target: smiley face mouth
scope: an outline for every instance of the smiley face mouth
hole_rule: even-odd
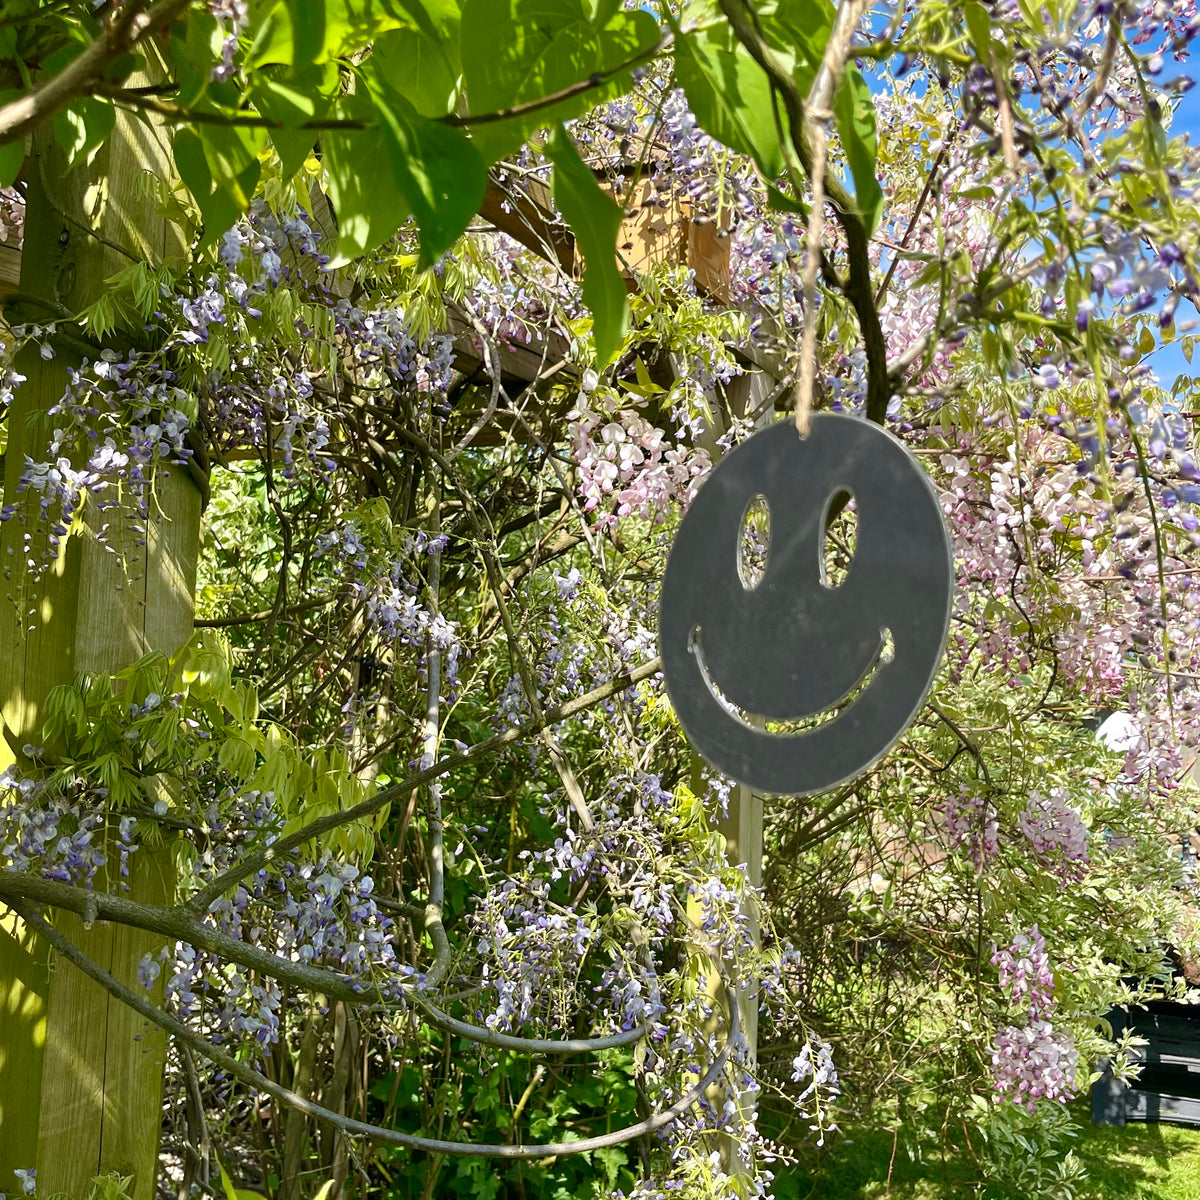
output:
[[[880,671],[894,660],[894,642],[890,628],[881,628],[879,647],[860,678],[843,697],[834,704],[814,714],[782,720],[769,719],[750,712],[729,699],[711,675],[703,651],[701,627],[696,625],[688,638],[688,650],[695,660],[702,679],[710,694],[726,713],[745,729],[758,733],[766,732],[783,737],[803,735],[839,719],[850,710],[871,685]]]

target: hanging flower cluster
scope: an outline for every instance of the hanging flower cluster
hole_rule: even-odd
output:
[[[983,796],[973,795],[964,787],[960,789],[959,795],[946,800],[941,808],[946,830],[952,849],[964,849],[976,869],[981,869],[999,853],[999,824],[995,805]]]
[[[1063,887],[1068,881],[1081,878],[1086,871],[1089,859],[1087,847],[1087,830],[1078,811],[1067,802],[1065,789],[1053,789],[1047,797],[1035,791],[1031,795],[1028,807],[1019,818],[1021,830],[1029,840],[1034,852],[1051,864]]]
[[[665,433],[633,410],[617,409],[609,397],[582,392],[570,417],[570,434],[574,459],[580,472],[579,492],[586,512],[595,514],[594,521],[598,528],[614,528],[620,519],[631,516],[661,524],[676,506],[685,507],[711,466],[707,451],[669,443]]]
[[[991,1059],[997,1094],[1022,1105],[1032,1113],[1041,1099],[1063,1102],[1074,1097],[1079,1058],[1073,1039],[1067,1032],[1056,1031],[1049,1018],[1055,1006],[1054,984],[1043,936],[1036,925],[1026,932],[1017,934],[1010,946],[996,949],[990,961],[999,968],[1001,985],[1009,994],[1012,1004],[1027,1011],[1027,1021],[1003,1027],[996,1034]]]

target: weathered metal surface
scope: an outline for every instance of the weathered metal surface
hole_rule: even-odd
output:
[[[837,414],[815,414],[808,437],[801,439],[791,421],[777,424],[743,443],[713,470],[680,526],[666,569],[660,603],[660,642],[668,691],[688,738],[724,774],[765,793],[806,794],[830,788],[859,774],[886,753],[919,712],[939,667],[948,630],[953,584],[953,565],[948,531],[931,480],[894,436],[863,420]],[[835,501],[847,492],[856,500],[858,541],[847,575],[837,587],[824,579],[823,552],[826,527]],[[770,511],[770,534],[765,569],[755,584],[744,580],[738,561],[747,512],[760,496]],[[823,716],[811,726],[790,731],[785,725]]]

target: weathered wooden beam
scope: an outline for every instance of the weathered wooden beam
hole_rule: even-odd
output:
[[[577,268],[575,239],[563,223],[556,219],[549,187],[537,179],[523,180],[520,187],[507,187],[494,172],[489,179],[479,216],[544,259],[557,265],[568,274],[574,273]]]
[[[644,179],[635,184],[624,199],[626,206],[618,243],[626,284],[631,290],[636,287],[638,275],[661,263],[691,267],[698,289],[723,304],[729,300],[730,258],[727,231],[714,221],[695,211],[691,202],[668,191],[660,191],[652,180]],[[549,186],[537,179],[524,179],[519,186],[504,186],[494,173],[479,211],[481,217],[569,275],[578,276],[582,268],[573,236],[556,216]],[[605,176],[598,175],[601,185],[607,187]]]
[[[624,263],[627,286],[635,288],[637,276],[658,264],[685,265],[692,269],[697,288],[722,304],[729,300],[730,266],[729,241],[726,232],[716,222],[695,213],[691,202],[666,190],[660,191],[651,179],[643,179],[633,187],[626,203],[626,216],[622,224],[618,246]]]
[[[527,385],[547,379],[565,369],[571,346],[566,338],[554,331],[541,331],[543,336],[527,342],[518,341],[510,336],[500,336],[495,339],[504,386],[520,391]],[[451,312],[446,329],[454,338],[454,368],[465,377],[486,374],[486,363],[478,334],[467,320]]]
[[[19,239],[14,230],[6,230],[6,236],[0,240],[0,297],[13,293],[19,289],[21,263],[21,247]],[[26,158],[17,176],[17,182],[23,186],[27,180],[28,164],[28,138],[26,144]]]

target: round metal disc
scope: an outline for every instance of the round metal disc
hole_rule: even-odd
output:
[[[723,773],[764,793],[805,795],[836,786],[863,772],[889,750],[919,713],[942,660],[949,623],[954,575],[950,538],[936,493],[927,475],[896,437],[870,422],[840,414],[814,413],[808,437],[801,439],[791,421],[778,423],[742,443],[713,470],[683,519],[667,562],[660,602],[660,646],[667,689],[684,729],[699,752]],[[825,582],[824,535],[833,503],[845,492],[855,499],[858,535],[847,574],[836,587]],[[766,564],[760,578],[743,579],[739,558],[747,515],[755,503],[769,512]]]

